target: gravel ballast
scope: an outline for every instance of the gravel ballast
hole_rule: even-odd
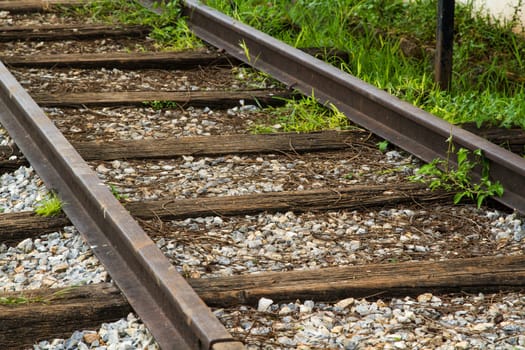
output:
[[[199,108],[189,107],[185,109],[169,108],[156,110],[152,108],[128,108],[124,107],[114,108],[71,109],[51,108],[44,108],[47,115],[52,119],[63,134],[71,141],[103,141],[134,140],[149,140],[188,136],[228,135],[249,133],[250,127],[268,118],[267,114],[263,113],[253,106],[247,105],[224,110],[213,110],[209,108]]]
[[[468,295],[432,296],[425,294],[416,298],[371,301],[347,299],[334,304],[305,301],[277,304],[262,299],[258,309],[244,306],[215,312],[231,331],[247,341],[251,348],[277,349],[281,348],[412,349],[468,349],[473,348],[520,349],[524,347],[523,322],[525,295],[514,293],[503,293],[495,295]],[[374,235],[380,242],[382,237],[375,233],[385,229],[386,219],[398,217],[399,225],[392,225],[390,231],[400,239],[407,236],[406,227],[418,227],[417,220],[425,217],[424,213],[408,210],[381,210],[373,216],[355,212],[327,214],[322,215],[307,213],[303,214],[281,213],[231,219],[215,217],[189,219],[171,223],[183,232],[199,231],[222,242],[212,241],[223,249],[211,248],[215,260],[219,262],[218,276],[238,273],[236,266],[248,266],[245,272],[279,269],[279,261],[271,258],[264,262],[264,254],[257,256],[263,263],[250,265],[246,262],[238,261],[234,253],[235,240],[243,246],[278,254],[288,243],[278,237],[291,237],[300,233],[311,235],[319,234],[321,239],[303,239],[311,242],[306,260],[321,261],[329,256],[333,263],[348,257],[341,253],[327,254],[327,250],[332,251],[339,230],[358,232],[361,236]],[[2,262],[1,285],[13,290],[100,282],[108,279],[108,275],[73,228],[66,228],[61,232],[53,233],[34,239],[27,239],[12,247],[2,246],[0,256]],[[149,335],[131,314],[128,319],[102,326],[95,334],[91,331],[76,332],[70,339],[42,341],[34,349],[66,349],[73,344],[77,348],[124,349],[139,348],[157,349]],[[457,208],[458,215],[473,214],[486,218],[475,224],[488,228],[490,235],[471,238],[481,245],[507,243],[500,251],[503,255],[512,251],[521,253],[525,226],[519,217],[494,211],[485,212],[466,206]],[[31,168],[2,176],[2,198],[11,198],[6,211],[26,210],[32,206],[14,208],[34,191],[44,193],[42,186],[30,186],[40,182]],[[200,269],[193,269],[191,251],[197,256],[201,253],[185,240],[178,244],[165,240],[160,246],[170,255],[178,257],[175,261],[182,273],[196,278]],[[357,252],[363,248],[358,238],[346,248]],[[5,190],[10,186],[23,195],[16,201],[13,190]],[[306,262],[301,268],[318,268],[322,263],[310,266]],[[254,250],[248,250],[245,255],[253,260]],[[406,241],[404,250],[412,245],[413,241]],[[381,249],[378,245],[371,251],[378,254]],[[458,240],[466,236],[458,235],[453,239]],[[290,249],[298,248],[292,242]]]
[[[202,157],[186,156],[173,160],[113,161],[89,162],[102,180],[115,186],[120,193],[127,195],[129,200],[172,198],[190,198],[206,196],[231,196],[282,191],[298,191],[312,189],[331,188],[335,189],[358,184],[389,184],[395,189],[395,184],[406,180],[405,174],[411,174],[414,166],[412,157],[394,160],[391,164],[379,151],[369,152],[369,158],[365,159],[356,156],[357,150],[344,150],[339,152],[329,152],[309,153],[301,155],[289,154],[268,154],[256,156],[242,156],[232,155],[217,157]]]
[[[265,213],[227,218],[220,215],[165,222],[149,221],[140,222],[184,277],[203,278],[275,271],[314,269],[331,266],[363,266],[369,263],[394,263],[402,261],[432,261],[489,255],[504,256],[524,254],[525,223],[519,215],[492,210],[478,209],[471,205],[454,206],[441,204],[428,207],[415,203],[406,206],[317,213]],[[426,293],[413,297],[387,299],[377,295],[362,300],[350,298],[331,302],[316,300],[294,300],[280,304],[262,297],[257,305],[213,310],[230,332],[252,349],[525,349],[525,293],[502,292],[498,294],[467,294],[435,295]],[[131,201],[219,196],[337,187],[377,183],[393,186],[406,180],[420,164],[416,159],[391,148],[383,155],[376,146],[362,143],[344,152],[313,155],[277,154],[213,157],[186,156],[173,160],[90,162],[100,179]],[[44,109],[59,128],[75,141],[132,140],[245,133],[264,116],[255,106],[246,106],[239,100],[239,106],[228,110],[165,108],[158,110],[146,105],[140,108]],[[58,288],[110,281],[110,276],[74,227],[66,227],[59,231],[24,240],[11,245],[0,243],[0,291],[18,291],[42,288]],[[250,70],[204,69],[190,71],[159,71],[144,79],[140,71],[105,69],[93,73],[82,69],[13,69],[14,74],[33,93],[49,92],[62,93],[87,91],[93,88],[102,92],[138,90],[193,91],[215,89],[268,88],[277,86],[273,80],[249,82]],[[35,342],[33,349],[142,349],[155,350],[159,348],[146,328],[134,314],[125,319],[101,325],[97,330],[78,330],[67,339],[49,339]],[[157,49],[150,39],[141,41],[102,39],[82,42],[67,41],[59,43],[37,42],[0,43],[0,52],[4,56],[73,53],[130,52]],[[30,210],[49,193],[30,166],[0,176],[0,210],[6,213]],[[9,25],[74,23],[76,19],[49,14],[26,17],[0,12],[0,20]],[[12,141],[0,127],[0,145],[8,145]]]

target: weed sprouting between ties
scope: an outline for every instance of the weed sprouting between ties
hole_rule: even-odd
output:
[[[149,35],[151,39],[155,40],[156,45],[159,49],[166,50],[175,50],[194,49],[204,46],[203,42],[192,33],[181,14],[179,1],[167,1],[157,2],[155,6],[162,10],[159,14],[144,7],[136,1],[116,0],[95,0],[73,10],[80,16],[89,16],[95,20],[106,22],[111,24],[115,23],[150,26],[152,29]]]
[[[128,195],[120,193],[120,192],[116,186],[112,184],[110,184],[109,187],[110,190],[113,195],[118,201],[122,201],[127,199],[128,197]]]
[[[455,192],[454,203],[458,204],[462,199],[467,198],[476,202],[478,209],[482,205],[485,199],[490,196],[502,196],[504,191],[503,187],[499,181],[492,182],[489,177],[489,163],[483,156],[482,151],[478,149],[471,152],[464,148],[460,148],[456,153],[452,138],[448,138],[449,147],[447,154],[447,159],[436,159],[418,169],[415,176],[409,177],[413,181],[427,183],[431,190],[441,189],[447,191]],[[481,178],[476,182],[472,177],[473,169],[478,166],[482,166]],[[457,160],[457,165],[454,169],[449,158],[456,154]]]
[[[178,108],[178,106],[177,102],[173,101],[162,101],[157,100],[153,101],[147,101],[143,102],[144,106],[152,108],[154,110],[174,109]]]
[[[27,296],[6,296],[0,297],[0,305],[7,306],[23,305],[25,304],[40,303],[49,304],[54,300],[60,298],[69,293],[78,287],[77,285],[73,285],[56,291],[47,296],[33,296],[35,297]]]
[[[307,97],[295,99],[284,99],[286,105],[279,107],[273,107],[268,109],[269,113],[274,117],[271,122],[271,125],[256,125],[252,128],[252,132],[257,133],[264,133],[277,131],[292,132],[308,132],[324,130],[343,130],[349,128],[349,123],[347,117],[338,110],[336,106],[332,105],[328,108],[322,105],[317,102],[313,93],[311,97]]]
[[[376,144],[380,152],[384,153],[388,150],[389,142],[385,140],[381,141]]]
[[[46,217],[56,216],[62,212],[63,203],[55,192],[51,192],[42,200],[37,203],[34,211],[38,215]]]

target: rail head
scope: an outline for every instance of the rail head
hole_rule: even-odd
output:
[[[200,38],[221,49],[240,60],[271,75],[291,88],[298,90],[306,95],[314,95],[320,102],[333,104],[351,120],[423,160],[429,162],[436,158],[447,159],[448,145],[447,140],[451,137],[456,145],[471,150],[480,149],[489,162],[490,169],[489,174],[492,179],[499,180],[505,189],[504,195],[495,199],[505,205],[525,214],[525,160],[517,155],[493,144],[478,136],[466,131],[366,83],[347,73],[225,15],[194,0],[185,0],[183,13],[188,19],[189,26]],[[480,177],[479,173],[474,176]]]
[[[57,192],[64,203],[63,209],[71,221],[82,234],[111,276],[163,349],[213,349],[219,344],[224,348],[239,349],[244,347],[236,342],[184,279],[137,223],[121,205],[39,107],[0,61],[0,121],[48,187]]]

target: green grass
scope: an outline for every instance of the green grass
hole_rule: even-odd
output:
[[[383,140],[383,141],[376,143],[376,145],[378,148],[380,152],[384,153],[388,150],[389,142],[387,140]]]
[[[171,109],[175,109],[179,107],[178,106],[177,102],[173,101],[160,101],[156,100],[154,101],[147,101],[143,102],[143,106],[149,107],[155,110]]]
[[[110,190],[113,195],[118,201],[122,201],[127,199],[129,196],[125,194],[121,194],[116,186],[112,184],[110,184],[109,187]]]
[[[330,47],[345,51],[351,56],[348,62],[338,62],[341,69],[453,123],[471,122],[506,127],[525,127],[525,39],[511,31],[517,21],[499,22],[474,9],[471,3],[465,5],[456,4],[453,84],[450,92],[440,91],[433,80],[432,56],[435,45],[436,2],[432,0],[415,0],[408,4],[401,0],[343,0],[323,1],[301,0],[206,0],[207,4],[296,47]],[[415,50],[407,50],[403,43],[411,43]]]
[[[271,107],[266,109],[273,117],[270,124],[257,124],[250,130],[254,133],[269,133],[277,131],[292,132],[308,132],[324,130],[343,130],[349,128],[349,123],[347,117],[343,114],[334,106],[327,108],[316,101],[314,96],[294,99],[285,99],[285,105],[281,107]]]
[[[0,305],[8,306],[21,305],[25,304],[34,303],[44,302],[43,298],[37,297],[33,298],[29,298],[21,296],[11,296],[9,297],[0,297]]]
[[[152,32],[148,35],[155,41],[157,48],[165,50],[175,50],[194,49],[204,46],[203,42],[194,35],[189,29],[185,20],[181,16],[178,1],[168,1],[158,6],[164,11],[160,15],[155,13],[144,7],[135,1],[117,0],[94,0],[83,6],[70,10],[79,16],[88,16],[95,20],[113,24],[114,23],[137,25],[143,25],[152,27]]]
[[[25,296],[16,296],[0,297],[0,305],[7,306],[12,306],[28,304],[33,303],[42,303],[49,304],[54,300],[63,296],[69,293],[79,286],[74,285],[72,286],[66,287],[56,291],[49,295],[44,297],[44,296],[27,297]]]
[[[53,193],[48,194],[46,198],[42,200],[37,203],[34,211],[38,215],[42,216],[47,217],[55,216],[61,213],[63,204],[56,194],[57,193]]]
[[[493,182],[489,179],[489,163],[483,156],[482,151],[478,149],[471,153],[467,149],[461,148],[456,152],[451,136],[448,140],[449,146],[446,160],[440,159],[436,159],[418,169],[415,176],[410,177],[411,181],[427,183],[431,190],[440,189],[447,191],[453,191],[456,193],[454,197],[454,203],[458,204],[462,199],[467,198],[475,201],[479,209],[487,197],[497,195],[502,197],[504,190],[499,181]],[[482,170],[479,182],[473,181],[472,175],[474,167],[481,167]],[[450,157],[455,154],[457,158],[457,167],[453,168],[450,163]]]

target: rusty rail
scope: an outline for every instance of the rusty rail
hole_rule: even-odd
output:
[[[525,160],[517,155],[491,143],[484,139],[447,122],[364,82],[330,65],[227,16],[194,0],[184,0],[184,12],[190,27],[199,37],[242,61],[268,73],[288,86],[307,95],[314,95],[321,103],[332,103],[351,120],[405,150],[428,162],[436,158],[447,158],[448,145],[446,141],[450,136],[457,146],[472,150],[480,149],[489,162],[491,178],[501,182],[505,190],[504,196],[494,199],[513,209],[525,214]],[[247,51],[251,57],[245,57]],[[241,48],[241,44],[248,49]]]
[[[145,323],[163,349],[243,349],[244,345],[235,341],[224,327],[136,222],[121,205],[39,107],[10,73],[4,65],[0,62],[0,121],[49,188],[57,192],[64,203],[63,209],[72,222],[82,234],[129,302]]]

